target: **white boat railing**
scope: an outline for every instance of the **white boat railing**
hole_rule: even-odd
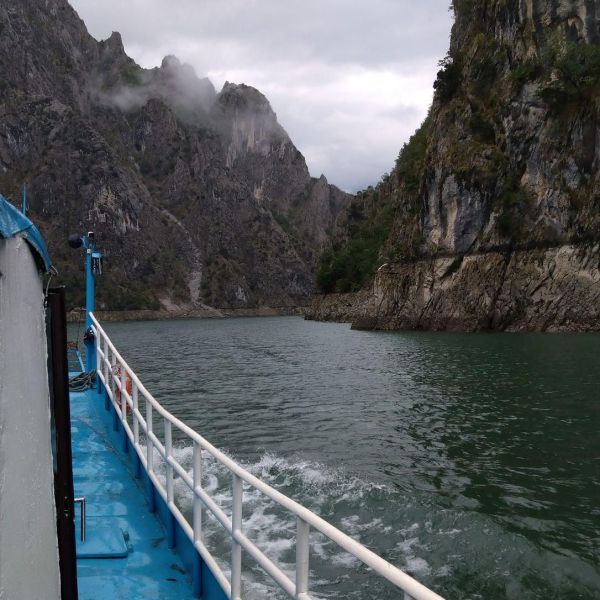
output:
[[[416,600],[443,600],[443,598],[307,509],[254,476],[170,413],[153,397],[119,353],[95,317],[91,315],[95,337],[98,376],[102,382],[127,435],[150,479],[166,503],[170,511],[230,599],[241,600],[242,564],[242,550],[246,551],[289,596],[298,600],[311,600],[309,593],[309,534],[312,527],[403,591],[405,595]],[[243,503],[243,483],[248,484],[296,516],[296,565],[295,582],[244,534],[242,525]],[[208,453],[230,472],[232,479],[232,514],[231,519],[202,487],[203,451]],[[203,542],[202,525],[202,511],[205,506],[231,537],[231,577],[227,578]],[[193,443],[193,466],[191,475],[182,467],[173,454],[173,426]],[[179,476],[191,491],[193,497],[191,526],[176,504],[174,496],[174,476]],[[154,448],[165,461],[166,478],[164,486],[154,469]],[[164,445],[154,432],[154,421],[156,417],[164,419]],[[141,397],[145,404],[145,418],[140,409]],[[145,436],[145,446],[140,443],[140,431]],[[131,416],[132,426],[128,423],[128,412]]]

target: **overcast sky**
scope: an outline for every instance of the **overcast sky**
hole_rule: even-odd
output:
[[[268,97],[284,128],[304,155],[313,176],[326,175],[330,182],[352,192],[377,182],[383,173],[390,170],[401,147],[424,118],[432,98],[432,85],[439,61],[447,51],[452,20],[447,0],[104,0],[70,0],[94,37],[105,40],[113,30],[121,32],[127,53],[145,68],[158,66],[165,55],[173,54],[193,66],[200,76],[208,76],[219,91],[226,80],[255,86]]]

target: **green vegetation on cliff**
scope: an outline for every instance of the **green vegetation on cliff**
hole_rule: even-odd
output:
[[[356,291],[361,288],[363,284],[374,271],[379,255],[380,249],[388,236],[393,217],[393,207],[389,204],[380,204],[373,210],[369,211],[365,210],[364,197],[358,196],[352,201],[349,212],[349,231],[351,238],[346,244],[325,253],[321,259],[317,275],[317,287],[323,293]],[[372,194],[376,204],[380,197],[380,193],[376,190],[372,192],[366,191],[366,196]]]
[[[392,248],[386,246],[396,214],[401,211],[415,212],[415,200],[419,192],[428,144],[428,136],[430,128],[429,116],[401,150],[392,173],[384,176],[376,188],[371,188],[357,194],[351,203],[347,213],[347,239],[335,242],[332,249],[324,253],[320,260],[317,276],[317,289],[323,293],[357,291],[373,275],[378,265],[391,257],[381,255],[385,250],[396,253],[402,253],[402,240]]]
[[[501,248],[518,248],[594,237],[600,217],[596,217],[600,203],[596,189],[598,101],[600,94],[600,45],[592,42],[599,34],[589,33],[585,22],[557,20],[549,27],[533,21],[551,19],[554,9],[548,2],[536,17],[515,13],[510,2],[499,0],[484,3],[472,0],[451,0],[457,20],[448,54],[439,63],[433,104],[429,118],[402,149],[392,173],[375,187],[357,195],[340,226],[342,230],[330,251],[321,258],[316,284],[321,292],[348,292],[364,288],[382,262],[404,263],[419,258]]]
[[[541,89],[538,95],[556,112],[560,112],[573,103],[589,100],[597,99],[600,88],[600,46],[595,44],[579,43],[568,43],[557,48],[551,48],[545,57],[549,72],[548,77],[549,81]]]

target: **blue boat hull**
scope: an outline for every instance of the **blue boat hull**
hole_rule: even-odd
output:
[[[71,393],[73,463],[75,494],[87,498],[87,537],[85,543],[78,542],[78,579],[80,600],[90,600],[147,598],[174,599],[202,597],[206,600],[227,600],[226,595],[178,523],[173,517],[162,497],[146,473],[103,387],[97,389]]]

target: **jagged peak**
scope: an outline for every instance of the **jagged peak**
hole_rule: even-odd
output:
[[[121,34],[117,31],[113,31],[109,37],[101,43],[107,48],[113,51],[122,52],[120,53],[125,53],[124,47]]]
[[[167,70],[172,69],[178,69],[183,66],[180,60],[174,55],[166,55],[163,59],[161,63],[161,69]]]
[[[184,79],[190,82],[200,83],[204,86],[208,86],[212,89],[212,93],[216,96],[216,91],[212,83],[208,77],[199,77],[193,66],[187,63],[182,63],[179,58],[174,55],[168,55],[163,58],[159,71],[165,76],[177,79]]]
[[[224,108],[233,108],[239,110],[244,110],[271,115],[276,118],[275,114],[267,98],[260,91],[253,87],[245,84],[237,84],[226,81],[221,91],[218,96],[219,105]]]
[[[233,93],[250,97],[255,96],[260,98],[266,100],[266,97],[256,88],[252,86],[242,83],[238,84],[233,82],[226,81],[223,86],[221,93],[224,94],[229,93]]]

